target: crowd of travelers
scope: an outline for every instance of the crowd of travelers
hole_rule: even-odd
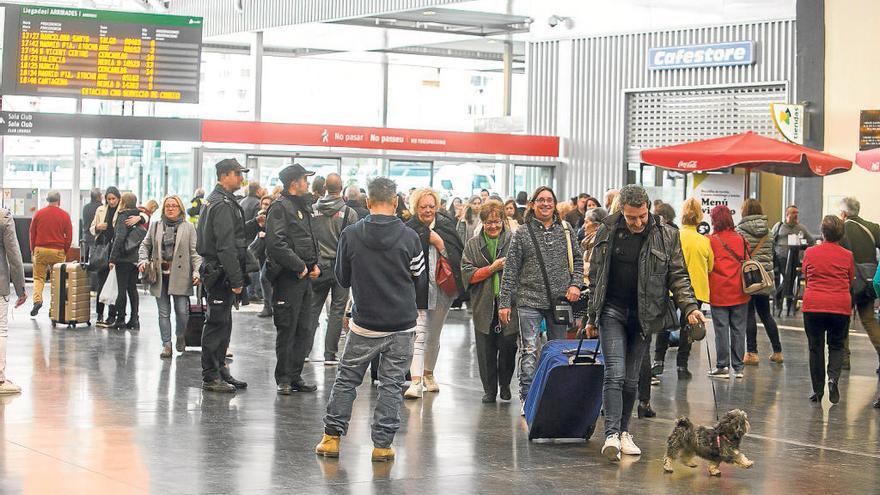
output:
[[[788,206],[783,220],[771,227],[759,201],[747,198],[737,216],[724,204],[706,210],[692,197],[677,206],[650,199],[644,188],[632,185],[606,191],[601,199],[585,193],[564,201],[547,185],[506,199],[485,189],[468,198],[443,198],[430,187],[401,192],[391,179],[376,177],[364,189],[334,173],[321,178],[296,163],[281,170],[277,187],[270,191],[253,180],[243,187],[248,170],[232,158],[216,164],[217,184],[212,191],[197,190],[188,202],[174,195],[140,205],[135,194],[112,187],[91,191],[91,200],[82,210],[80,235],[81,257],[92,273],[97,326],[118,331],[140,330],[138,282],[156,299],[162,360],[183,351],[192,295],[208,303],[201,339],[203,390],[230,394],[248,385],[233,376],[226,359],[233,325],[232,310],[242,305],[263,304],[257,317],[272,318],[277,333],[275,378],[277,394],[308,393],[318,388],[303,375],[322,316],[326,312],[323,365],[338,367],[324,420],[325,431],[315,452],[326,457],[339,456],[340,437],[346,433],[357,388],[369,367],[379,387],[372,428],[373,460],[390,460],[402,400],[416,400],[441,389],[436,377],[441,333],[451,310],[464,307],[471,316],[483,403],[514,400],[511,385],[516,372],[518,401],[525,404],[545,341],[568,338],[574,329],[600,340],[605,366],[603,393],[606,439],[601,451],[611,460],[641,452],[628,428],[634,408],[638,417],[654,417],[650,388],[663,378],[667,351],[676,344],[676,379],[691,380],[692,327],[706,322],[710,310],[717,355],[709,378],[742,380],[744,366],[759,366],[758,320],[771,344],[766,359],[775,366],[785,361],[777,322],[783,308],[802,311],[809,352],[812,400],[840,401],[840,373],[850,367],[848,335],[854,313],[880,356],[880,328],[874,310],[880,277],[877,267],[880,226],[862,218],[856,198],[843,198],[836,214],[823,217],[817,237],[799,222],[797,206]],[[32,317],[39,316],[45,285],[51,267],[68,259],[74,231],[57,191],[50,191],[31,221],[29,243],[33,261]],[[18,393],[20,388],[4,377],[10,283],[20,306],[27,300],[21,254],[9,211],[0,212],[0,393]],[[585,316],[569,325],[559,325],[552,313],[556,301],[585,302]],[[744,266],[751,261],[767,279],[757,290],[747,292],[743,282]],[[101,297],[109,280],[116,283],[115,300]]]

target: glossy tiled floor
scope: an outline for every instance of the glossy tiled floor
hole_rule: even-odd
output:
[[[375,394],[368,383],[361,387],[350,435],[344,439],[340,460],[318,460],[311,451],[322,433],[321,417],[335,370],[318,363],[307,364],[307,374],[320,385],[317,394],[277,397],[273,387],[274,331],[269,321],[258,319],[253,307],[235,314],[233,373],[251,384],[249,389],[232,397],[201,393],[199,355],[193,351],[161,361],[154,300],[143,296],[142,330],[137,333],[93,329],[52,329],[45,311],[34,321],[27,315],[28,305],[10,318],[8,376],[25,388],[21,396],[3,399],[0,410],[2,493],[249,493],[420,493],[612,493],[876,493],[880,484],[880,411],[870,408],[877,391],[876,356],[863,334],[852,337],[853,368],[842,381],[843,400],[838,406],[810,404],[805,335],[794,328],[782,330],[786,361],[782,366],[767,363],[768,343],[761,335],[763,361],[758,368],[747,368],[744,381],[716,383],[722,410],[740,406],[748,412],[753,427],[742,448],[757,464],[748,472],[724,465],[722,478],[709,478],[702,466],[698,471],[679,466],[675,474],[663,475],[660,460],[674,418],[687,413],[695,422],[709,422],[714,415],[709,380],[700,372],[691,382],[679,383],[670,371],[653,391],[658,418],[633,421],[632,432],[645,454],[613,465],[599,456],[600,440],[575,444],[530,444],[517,402],[483,405],[467,312],[453,312],[444,331],[437,374],[442,391],[417,402],[406,402],[402,411],[404,425],[395,443],[399,458],[392,464],[370,463],[369,412]],[[705,347],[691,359],[691,369],[706,370]],[[666,368],[674,367],[674,356],[670,352]]]

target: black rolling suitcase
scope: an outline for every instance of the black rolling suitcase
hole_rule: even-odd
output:
[[[185,347],[201,347],[201,339],[205,321],[207,308],[204,294],[199,285],[196,289],[196,304],[189,304],[189,314],[184,335]]]
[[[529,439],[588,439],[593,435],[602,405],[602,393],[604,377],[604,359],[599,350],[599,340],[581,340],[555,340],[544,345],[530,390],[524,406],[525,415],[529,429]]]

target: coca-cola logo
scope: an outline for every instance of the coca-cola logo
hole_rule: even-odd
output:
[[[878,172],[876,171],[880,171],[880,162],[873,162],[871,165],[871,171]]]
[[[690,161],[680,161],[678,164],[678,168],[683,169],[696,169],[698,165],[698,162],[694,160]]]

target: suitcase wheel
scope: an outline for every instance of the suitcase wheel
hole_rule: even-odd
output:
[[[51,325],[54,329],[56,327],[56,323],[57,322],[53,321],[52,320]]]
[[[588,428],[585,434],[584,440],[588,440],[591,438],[595,431],[597,425],[595,423],[589,427]]]
[[[87,321],[86,324],[87,327],[91,327],[91,322],[89,321]]]

